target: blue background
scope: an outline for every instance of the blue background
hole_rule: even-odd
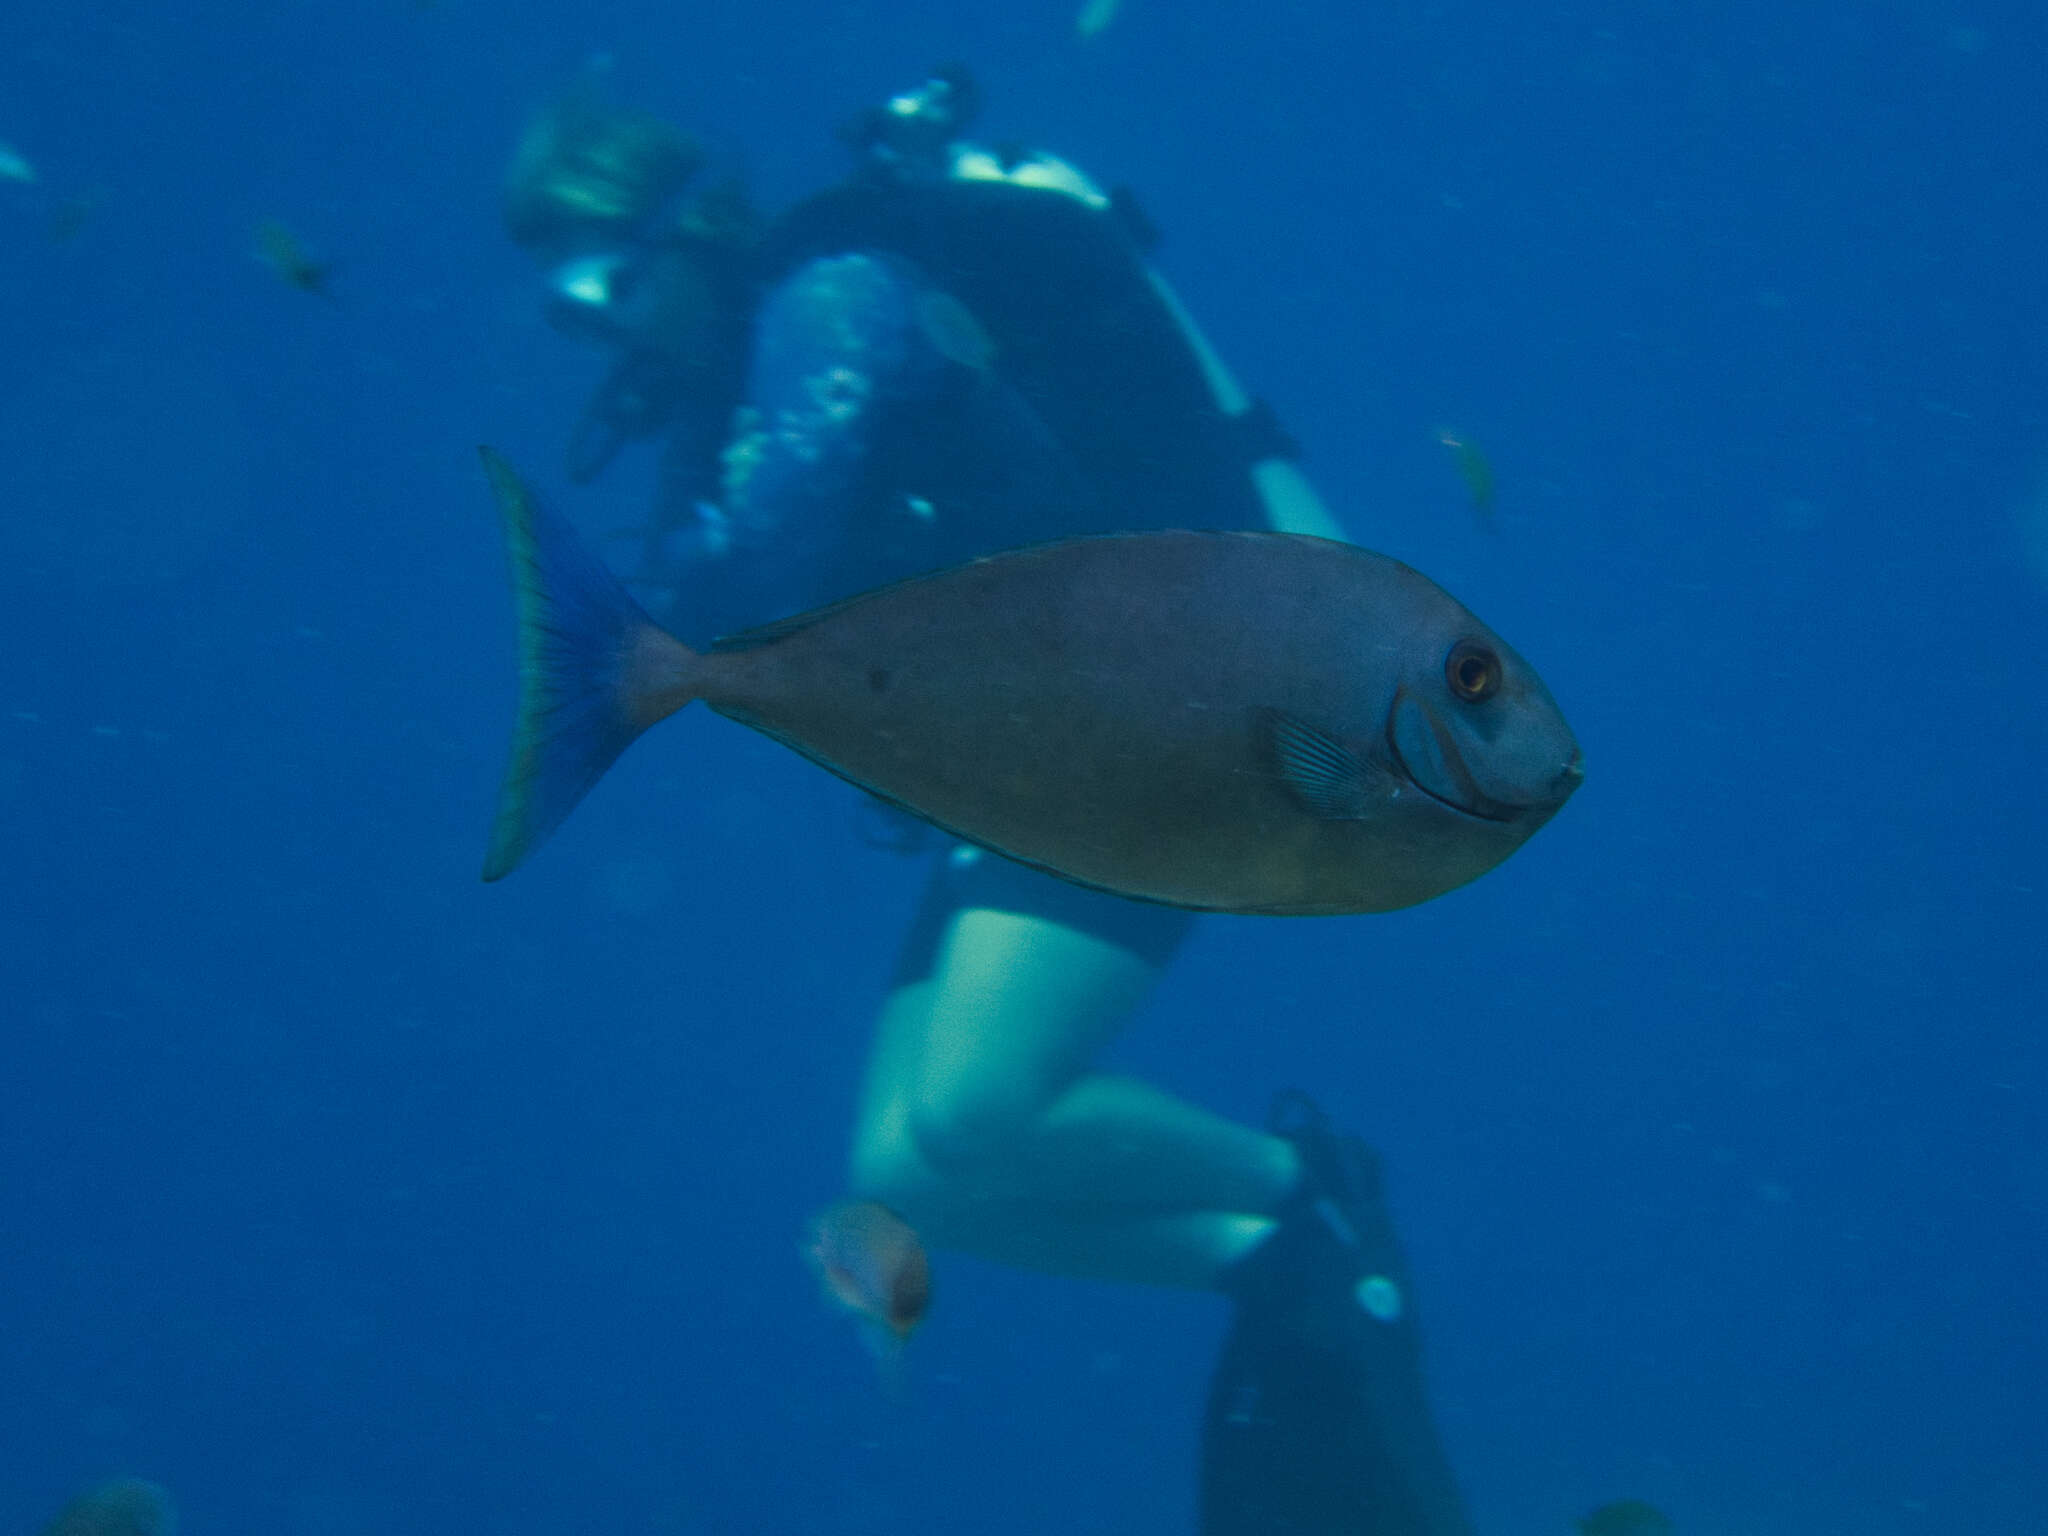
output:
[[[128,1471],[168,1483],[192,1532],[1183,1532],[1191,1529],[1194,1426],[1221,1305],[940,1259],[938,1303],[895,1403],[797,1256],[804,1217],[835,1196],[855,1073],[919,869],[866,847],[838,784],[715,717],[684,717],[634,752],[532,868],[488,890],[474,878],[512,706],[510,603],[475,442],[499,444],[593,530],[634,521],[653,476],[645,455],[572,497],[555,472],[566,427],[600,365],[542,325],[532,275],[498,229],[497,177],[524,113],[604,52],[619,95],[701,131],[772,207],[839,174],[839,117],[956,55],[984,77],[990,135],[1039,141],[1142,193],[1170,276],[1246,382],[1275,402],[1353,534],[1436,574],[1541,667],[1587,748],[1588,785],[1531,847],[1469,890],[1391,918],[1205,923],[1116,1060],[1247,1119],[1279,1084],[1305,1085],[1384,1150],[1427,1311],[1439,1416],[1484,1532],[1557,1536],[1604,1498],[1652,1498],[1691,1536],[2033,1534],[2048,1517],[2042,850],[2048,540],[2047,24],[2033,5],[1136,1],[1090,45],[1061,4],[829,0],[12,6],[0,28],[0,131],[42,174],[0,196],[0,1529],[32,1531],[86,1481]],[[274,216],[334,265],[331,304],[289,288],[253,256],[253,227]],[[1480,525],[1436,431],[1473,433],[1500,476],[1498,517]],[[92,200],[76,238],[51,242],[46,219],[67,198]]]

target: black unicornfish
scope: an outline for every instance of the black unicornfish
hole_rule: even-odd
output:
[[[506,520],[519,613],[521,675],[518,732],[483,875],[503,877],[557,826],[638,733],[694,700],[774,738],[847,780],[961,838],[1089,887],[1188,908],[1245,913],[1330,914],[1399,909],[1468,882],[1509,856],[1580,784],[1580,750],[1542,681],[1520,657],[1435,584],[1398,561],[1339,542],[1282,533],[1153,532],[1086,537],[1013,550],[883,588],[692,651],[655,624],[565,524],[542,507],[492,451],[483,460]]]

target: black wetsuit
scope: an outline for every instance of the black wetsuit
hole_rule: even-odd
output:
[[[1247,472],[1250,462],[1237,421],[1219,409],[1194,351],[1149,278],[1144,258],[1121,216],[1060,192],[1005,183],[956,180],[904,182],[878,177],[855,180],[800,203],[777,225],[764,254],[770,272],[786,272],[807,259],[840,251],[873,250],[905,258],[970,311],[996,342],[995,370],[1033,410],[1093,492],[1095,526],[1073,526],[1069,510],[1013,509],[1017,530],[1036,537],[1146,527],[1261,527],[1268,519]]]

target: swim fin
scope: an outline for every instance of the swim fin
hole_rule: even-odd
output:
[[[1227,1284],[1237,1308],[1212,1378],[1203,1431],[1199,1529],[1202,1536],[1471,1536],[1472,1529],[1428,1409],[1410,1280],[1383,1196],[1377,1161],[1361,1141],[1339,1136],[1318,1108],[1302,1094],[1285,1094],[1276,1103],[1271,1129],[1295,1144],[1304,1170],[1302,1190],[1281,1214],[1275,1233],[1237,1265]]]

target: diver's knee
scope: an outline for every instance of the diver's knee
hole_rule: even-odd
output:
[[[901,1134],[862,1138],[854,1147],[848,1170],[848,1191],[853,1198],[878,1202],[898,1213],[932,1242],[948,1229],[957,1213],[974,1198],[971,1186],[956,1173],[932,1165],[908,1121],[900,1123]]]
[[[1025,1135],[1027,1117],[1014,1106],[992,1098],[964,1098],[916,1107],[910,1115],[910,1136],[922,1162],[942,1177],[955,1179],[978,1172],[1008,1156]]]

